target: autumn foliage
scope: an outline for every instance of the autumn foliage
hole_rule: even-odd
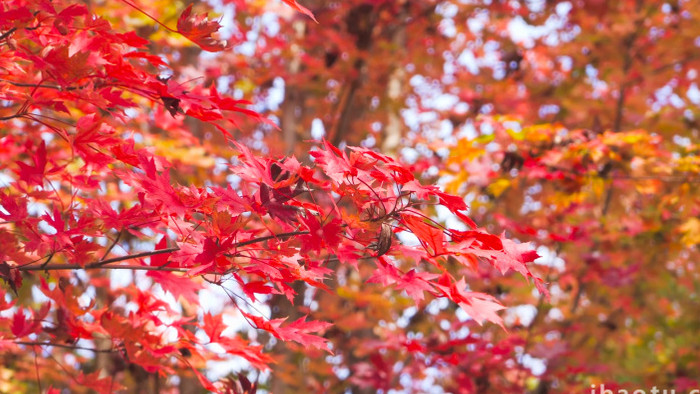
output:
[[[504,307],[491,295],[470,291],[454,265],[470,267],[483,260],[503,271],[515,270],[532,278],[526,264],[538,256],[529,248],[476,227],[466,215],[467,206],[461,198],[443,193],[438,187],[421,184],[407,165],[365,147],[341,150],[324,140],[303,164],[293,156],[262,156],[235,140],[232,131],[243,118],[264,121],[258,113],[209,84],[181,80],[176,73],[163,77],[168,65],[138,33],[95,14],[84,3],[15,1],[3,3],[2,25],[3,171],[6,180],[1,195],[2,278],[7,283],[3,303],[2,355],[16,387],[30,390],[80,386],[110,393],[152,374],[158,388],[171,384],[167,377],[195,373],[204,388],[215,391],[237,390],[233,380],[213,383],[199,371],[207,360],[240,357],[257,370],[267,370],[274,359],[249,335],[227,331],[226,314],[236,316],[270,338],[302,345],[314,357],[323,357],[315,349],[334,354],[325,334],[332,323],[303,316],[294,320],[265,316],[253,304],[276,294],[293,301],[298,291],[292,284],[304,282],[308,291],[333,292],[338,269],[374,271],[367,281],[405,292],[419,306],[429,299],[445,298],[461,306],[476,322],[503,322],[496,312]],[[182,11],[175,30],[133,2],[123,3],[207,51],[222,51],[227,45],[214,36],[221,25],[189,7]],[[190,145],[201,146],[182,120],[193,119],[224,134],[228,148],[215,153],[201,148],[198,159],[169,156],[168,145],[183,139]],[[201,309],[198,294],[206,283],[223,288],[226,307],[215,313]],[[472,227],[467,231],[445,228],[422,207],[440,205]],[[411,233],[420,241],[411,247],[396,240],[399,233]],[[114,271],[132,271],[132,279],[115,286]],[[206,166],[206,159],[218,160],[217,167]],[[91,356],[109,354],[109,361]]]
[[[315,1],[188,3],[121,1],[8,0],[0,4],[0,306],[0,391],[15,392],[225,392],[372,392],[396,389],[418,392],[572,392],[603,384],[610,388],[696,388],[700,383],[696,342],[698,217],[697,74],[698,10],[694,2],[608,1],[487,2]]]

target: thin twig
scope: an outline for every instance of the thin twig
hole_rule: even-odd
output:
[[[103,256],[100,260],[100,262],[104,261],[107,256],[109,255],[112,250],[116,245],[120,239],[122,235],[123,231],[123,229],[119,231],[115,239],[107,250]]]
[[[39,370],[38,361],[38,356],[37,352],[35,348],[33,348],[34,358],[34,363],[38,388],[40,392],[44,392],[43,391]]]
[[[179,31],[171,28],[161,22],[157,19],[146,12],[135,4],[130,1],[126,0],[122,0],[123,2],[132,7],[146,16],[167,30],[174,33],[179,33]]]

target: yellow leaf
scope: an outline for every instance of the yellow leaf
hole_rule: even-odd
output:
[[[449,163],[456,163],[461,164],[465,160],[471,160],[484,154],[483,148],[474,146],[475,140],[462,139],[458,141],[457,145],[452,149],[450,154]]]
[[[483,134],[485,135],[481,135],[474,140],[475,141],[479,143],[486,144],[494,140],[495,136],[494,134]]]
[[[235,82],[235,88],[240,90],[245,94],[251,93],[257,86],[249,79],[241,79]]]
[[[488,186],[488,190],[493,196],[498,197],[511,185],[511,181],[507,179],[499,179]]]
[[[689,246],[693,246],[700,243],[700,219],[693,217],[683,223],[679,228],[679,229],[683,234],[681,241],[684,245]]]
[[[521,131],[519,132],[516,131],[511,129],[507,129],[506,131],[510,137],[517,141],[522,141],[524,138],[524,132]]]
[[[590,186],[593,193],[596,197],[599,197],[603,195],[606,190],[606,182],[604,179],[596,177],[597,178],[592,178],[590,182]]]
[[[446,184],[445,191],[452,194],[458,194],[461,186],[465,184],[468,180],[468,175],[464,171],[460,171]]]

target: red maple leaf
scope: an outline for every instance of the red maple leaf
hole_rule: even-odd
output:
[[[408,296],[412,298],[417,305],[422,299],[423,301],[425,292],[429,292],[434,289],[430,280],[438,277],[440,275],[424,272],[419,272],[414,269],[412,269],[401,277],[399,282],[396,284],[396,288],[405,290]]]
[[[223,321],[222,315],[213,315],[208,313],[203,316],[203,324],[199,326],[202,328],[209,338],[210,342],[218,343],[229,354],[236,355],[244,358],[255,367],[264,370],[269,369],[268,365],[274,361],[271,357],[262,353],[263,346],[254,346],[242,338],[236,337],[221,336],[223,332],[227,327]]]
[[[311,346],[319,349],[323,349],[331,353],[330,349],[327,344],[328,340],[319,336],[310,334],[312,332],[323,331],[332,325],[331,323],[316,321],[306,321],[306,315],[284,327],[281,326],[286,319],[285,318],[266,320],[263,318],[241,311],[244,316],[255,324],[258,329],[262,329],[269,332],[277,338],[284,341],[294,341],[305,346]]]
[[[408,214],[403,214],[402,217],[403,222],[418,239],[425,249],[433,256],[438,256],[446,253],[446,250],[444,246],[445,239],[442,230],[431,226],[426,223],[419,217]]]
[[[201,324],[201,328],[202,328],[209,338],[210,342],[217,342],[221,336],[222,333],[226,327],[224,323],[221,315],[213,315],[209,313],[205,313],[203,317],[203,324]]]
[[[212,52],[216,52],[221,51],[226,48],[226,42],[212,36],[212,34],[216,33],[221,26],[217,21],[209,21],[206,14],[192,14],[192,5],[191,3],[181,15],[177,23],[177,31],[183,35],[203,49]]]
[[[344,183],[346,176],[357,176],[357,168],[351,166],[349,159],[345,153],[334,146],[324,139],[323,141],[325,149],[321,150],[315,150],[308,153],[314,157],[316,162],[324,168],[326,175],[330,177],[333,181],[339,184]]]
[[[296,0],[284,0],[282,1],[298,11],[308,16],[317,23],[319,23],[318,22],[312,12],[308,9],[299,4]]]
[[[466,210],[468,208],[463,198],[458,196],[451,195],[440,191],[436,191],[435,193],[438,197],[441,204],[446,207],[450,209],[450,211],[455,212],[462,210]]]
[[[45,175],[47,161],[46,154],[47,154],[45,142],[42,140],[40,144],[32,156],[33,165],[29,165],[23,162],[19,161],[16,162],[20,169],[14,171],[19,175],[20,179],[30,184],[42,186],[43,184],[43,179]]]
[[[484,321],[490,321],[504,327],[502,319],[496,312],[505,308],[492,296],[482,293],[465,291],[467,287],[464,278],[454,282],[448,274],[444,274],[439,280],[439,283],[434,286],[448,298],[459,304],[466,313],[478,323],[482,325]]]
[[[324,349],[331,353],[330,349],[327,344],[328,340],[319,336],[310,334],[309,333],[323,331],[332,325],[331,323],[316,321],[306,321],[306,316],[304,316],[284,327],[278,328],[278,333],[283,340],[292,340],[306,346],[311,346],[320,349]]]
[[[484,321],[490,321],[504,327],[502,319],[496,312],[506,308],[493,297],[484,293],[470,292],[464,292],[463,295],[466,301],[459,303],[461,308],[480,325],[483,325]]]
[[[198,296],[198,292],[203,286],[199,283],[193,280],[193,278],[180,276],[166,271],[149,271],[146,275],[154,280],[154,282],[159,284],[163,290],[169,292],[177,299],[181,296],[184,299],[195,304],[199,302]]]
[[[307,217],[302,217],[301,220],[307,227],[309,234],[303,235],[300,238],[303,244],[303,250],[312,250],[319,251],[324,248],[328,248],[332,250],[336,249],[341,240],[341,228],[339,219],[326,220],[326,223],[321,223],[317,217],[309,214]]]
[[[26,325],[26,318],[24,314],[21,310],[16,310],[13,316],[11,327],[11,331],[14,336],[19,338],[25,336],[29,332],[28,328],[31,327]]]

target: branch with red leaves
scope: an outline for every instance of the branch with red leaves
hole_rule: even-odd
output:
[[[191,82],[178,84],[179,75],[165,79],[157,72],[169,66],[160,56],[148,52],[152,44],[132,31],[118,31],[84,5],[62,1],[11,0],[0,5],[0,30],[18,44],[0,46],[0,75],[0,98],[17,114],[0,118],[6,125],[0,144],[0,170],[7,178],[0,194],[0,276],[12,292],[0,292],[0,354],[21,357],[16,345],[41,346],[50,357],[84,349],[73,344],[97,340],[110,343],[115,363],[152,374],[173,375],[190,368],[207,390],[222,391],[197,370],[208,360],[240,358],[256,369],[266,370],[274,359],[249,336],[227,330],[224,315],[236,316],[280,341],[312,351],[333,352],[326,333],[332,324],[315,319],[309,308],[294,318],[266,316],[254,306],[278,294],[293,302],[303,286],[335,295],[331,287],[342,280],[340,271],[361,273],[364,281],[403,293],[418,306],[443,297],[462,308],[475,322],[504,324],[497,312],[504,308],[494,296],[469,290],[465,277],[481,263],[501,272],[516,271],[546,291],[527,266],[537,257],[530,247],[487,232],[469,218],[464,200],[422,183],[404,163],[370,149],[354,147],[342,150],[322,140],[307,158],[262,156],[231,136],[239,118],[275,124],[246,107],[249,102]],[[173,30],[130,1],[123,0],[170,31],[180,33],[205,50],[222,51],[227,45],[216,37],[220,24],[186,7]],[[81,378],[51,377],[58,385],[81,384],[100,391],[107,387],[99,372],[83,376],[77,365],[60,365]],[[184,121],[185,117],[201,121],[208,132],[219,130],[225,146],[202,146]],[[208,282],[229,296],[221,312],[204,311],[200,294]],[[226,164],[214,167],[188,161],[194,148],[179,156],[171,148],[184,146],[205,150],[205,158]],[[147,271],[126,285],[115,285],[106,270]],[[439,205],[467,230],[444,227],[435,216]],[[295,1],[284,2],[313,18],[312,13]],[[35,302],[24,297],[27,288],[40,295]],[[403,245],[401,239],[411,233],[418,242]],[[120,248],[124,255],[107,258]],[[193,174],[206,174],[206,183]]]

